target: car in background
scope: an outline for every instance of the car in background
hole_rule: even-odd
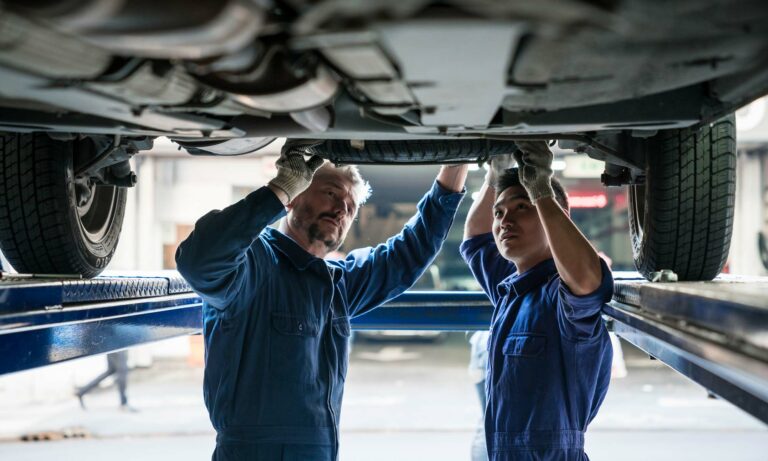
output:
[[[629,216],[635,265],[646,277],[661,269],[673,270],[682,281],[714,278],[726,262],[733,223],[736,149],[733,110],[768,92],[768,3],[743,0],[683,0],[671,2],[640,0],[402,1],[266,0],[215,0],[146,2],[142,0],[1,0],[0,13],[0,249],[20,272],[96,275],[106,267],[116,248],[125,211],[126,190],[138,181],[129,159],[150,147],[157,136],[166,136],[194,155],[236,155],[256,151],[280,137],[323,139],[314,152],[336,163],[397,163],[404,164],[478,162],[515,150],[515,140],[557,140],[560,146],[605,162],[603,181],[607,186],[628,186]]]

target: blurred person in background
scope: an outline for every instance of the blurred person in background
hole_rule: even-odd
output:
[[[609,332],[613,352],[613,356],[611,368],[611,378],[625,378],[628,372],[626,364],[620,339],[615,333]],[[610,270],[612,266],[612,259],[602,251],[598,251],[598,255],[606,264]]]
[[[469,341],[471,348],[470,352],[469,375],[475,385],[476,391],[481,409],[481,417],[472,442],[471,453],[471,461],[487,461],[488,458],[485,438],[484,423],[484,417],[487,403],[486,390],[486,379],[488,356],[487,346],[489,335],[489,331],[476,331],[471,336]]]
[[[120,409],[124,411],[134,412],[138,411],[128,404],[127,391],[127,383],[129,370],[128,361],[128,350],[120,350],[122,351],[113,352],[106,354],[107,364],[107,370],[82,387],[77,390],[75,394],[79,401],[81,408],[85,410],[84,396],[99,386],[102,381],[110,376],[115,375],[115,382],[120,398]]]

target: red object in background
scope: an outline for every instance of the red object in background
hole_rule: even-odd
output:
[[[598,193],[596,194],[573,194],[568,196],[569,208],[605,208],[608,204],[608,199],[606,193]]]
[[[618,194],[614,194],[613,199],[614,205],[614,209],[616,210],[620,210],[625,209],[628,207],[627,202],[627,194],[625,193],[622,193]]]

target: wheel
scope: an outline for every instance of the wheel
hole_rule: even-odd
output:
[[[498,155],[512,153],[517,148],[512,141],[506,141],[475,139],[456,139],[454,140],[404,140],[372,141],[366,140],[359,148],[352,145],[349,141],[328,140],[312,148],[315,153],[336,163],[369,164],[424,164],[454,162],[475,162],[480,158],[486,158]]]
[[[629,207],[630,229],[635,265],[643,277],[650,278],[652,272],[667,269],[674,271],[680,280],[711,280],[719,274],[727,260],[734,218],[736,143],[735,118],[732,114],[709,125],[696,128],[669,130],[661,132],[649,140],[649,152],[647,156],[646,180],[644,185],[631,186],[629,190]]]
[[[73,169],[73,158],[87,148],[87,141],[56,141],[43,134],[1,133],[0,139],[0,249],[13,267],[21,273],[78,274],[87,277],[94,277],[107,266],[116,249],[125,211],[126,189],[110,186],[90,186],[89,198],[78,205],[75,192],[77,187],[89,187],[76,184]]]

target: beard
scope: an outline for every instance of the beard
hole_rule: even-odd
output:
[[[319,241],[330,251],[334,251],[338,249],[343,242],[343,238],[339,233],[335,236],[330,233],[324,233],[321,231],[318,222],[313,222],[308,229],[308,233],[309,241],[312,243]]]
[[[306,217],[311,216],[312,210],[306,207],[294,211],[292,219],[294,229],[306,229],[308,239],[310,243],[321,242],[328,251],[335,251],[342,245],[345,236],[338,227],[334,227],[332,231],[324,231],[320,225],[320,220],[325,217],[329,217],[333,219],[334,215],[327,212],[315,217],[311,224]]]

